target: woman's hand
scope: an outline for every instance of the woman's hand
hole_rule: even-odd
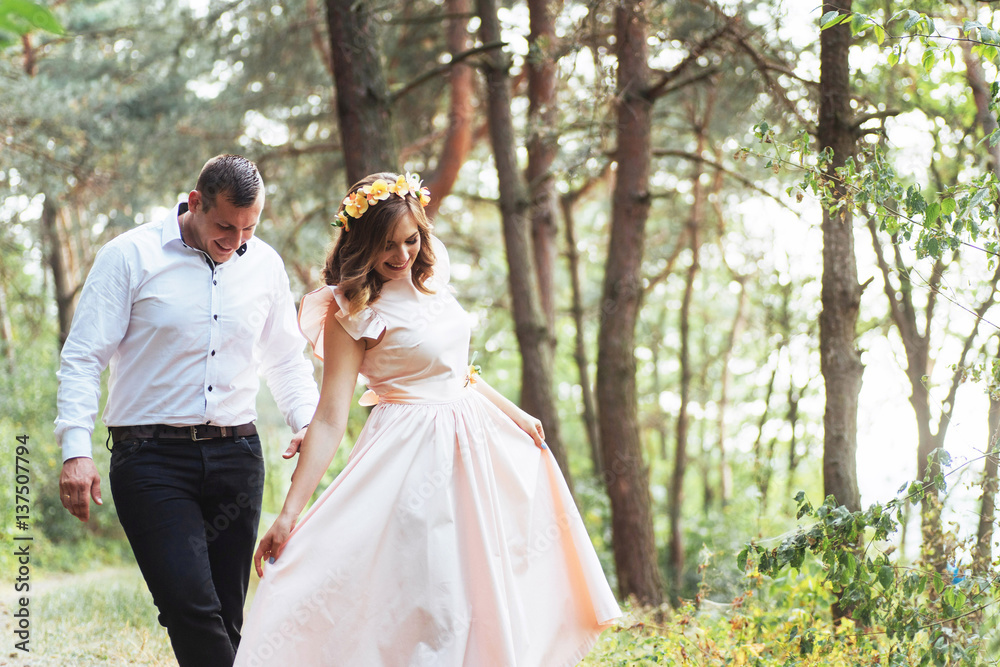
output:
[[[531,436],[536,446],[542,449],[547,449],[543,428],[541,421],[522,410],[518,409],[515,413],[510,416],[517,426],[530,436]]]
[[[253,560],[258,576],[263,577],[262,559],[268,558],[270,563],[277,559],[284,545],[297,522],[297,517],[291,517],[281,514],[275,521],[261,540],[254,555]]]

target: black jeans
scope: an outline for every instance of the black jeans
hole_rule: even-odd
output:
[[[232,665],[238,644],[260,513],[265,468],[258,435],[200,441],[166,440],[124,440],[113,445],[109,478],[118,515],[159,613],[159,622],[166,627],[180,667],[223,667]]]

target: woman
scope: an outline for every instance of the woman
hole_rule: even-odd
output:
[[[470,334],[468,318],[450,291],[448,254],[432,235],[423,209],[430,197],[415,177],[379,172],[352,185],[334,224],[343,228],[323,271],[327,286],[302,298],[299,325],[325,363],[319,405],[305,438],[282,511],[261,541],[253,560],[262,580],[246,623],[235,665],[452,666],[483,667],[572,665],[584,657],[605,625],[621,615],[563,478],[544,442],[542,425],[475,376],[467,362]],[[361,403],[375,405],[343,471],[299,522],[298,517],[328,467],[345,432],[350,405],[359,372],[371,388]]]

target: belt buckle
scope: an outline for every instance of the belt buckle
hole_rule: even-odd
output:
[[[198,437],[197,432],[198,426],[190,426],[189,428],[192,441],[203,441],[213,439],[210,437]]]

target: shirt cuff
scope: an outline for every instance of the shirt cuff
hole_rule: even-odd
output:
[[[316,410],[316,406],[303,406],[292,411],[289,420],[289,425],[295,433],[311,423]]]
[[[92,458],[92,450],[91,433],[86,429],[77,427],[68,429],[62,434],[61,441],[63,457],[63,463],[72,458],[81,457]]]

